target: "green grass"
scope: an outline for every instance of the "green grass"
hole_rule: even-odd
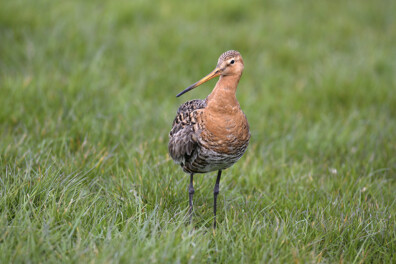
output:
[[[147,1],[0,1],[0,263],[40,262],[105,263],[111,262],[154,263],[396,263],[396,18],[396,6],[394,1],[223,1],[179,1],[151,3]],[[212,195],[216,172],[195,177],[195,212],[193,227],[186,225],[188,209],[188,178],[167,154],[168,133],[178,106],[188,99],[205,98],[215,84],[214,80],[178,99],[175,95],[213,69],[220,54],[229,49],[238,49],[244,57],[245,71],[236,94],[251,126],[252,139],[246,154],[236,165],[224,172],[220,188],[217,232],[212,231]]]

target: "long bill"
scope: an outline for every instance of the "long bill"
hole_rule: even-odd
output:
[[[216,67],[213,71],[197,82],[188,87],[184,90],[175,96],[178,97],[179,97],[185,93],[186,93],[191,90],[208,81],[220,75],[221,73],[221,72],[220,68]]]

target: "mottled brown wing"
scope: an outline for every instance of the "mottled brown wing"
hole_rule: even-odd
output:
[[[173,160],[177,163],[183,165],[196,157],[197,153],[197,143],[200,132],[195,125],[197,121],[197,115],[196,110],[201,109],[206,107],[206,101],[195,99],[187,102],[180,106],[174,119],[172,128],[169,134],[169,142],[168,147],[169,153]]]

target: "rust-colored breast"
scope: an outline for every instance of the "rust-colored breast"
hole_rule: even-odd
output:
[[[245,151],[250,139],[249,125],[243,112],[240,109],[234,113],[228,114],[205,111],[203,115],[203,119],[205,126],[205,130],[202,131],[201,136],[201,143],[204,147],[212,150],[216,152],[228,155],[240,155]]]

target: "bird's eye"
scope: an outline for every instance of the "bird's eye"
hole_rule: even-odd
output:
[[[235,61],[233,60],[231,60],[230,64],[234,64]]]

